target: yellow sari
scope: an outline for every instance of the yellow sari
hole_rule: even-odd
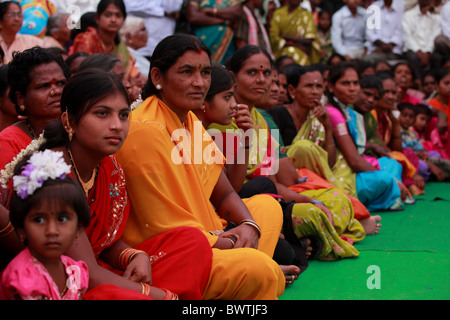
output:
[[[319,37],[312,14],[303,8],[299,7],[289,14],[287,5],[286,5],[274,11],[270,26],[270,37],[272,49],[276,58],[286,55],[291,56],[299,65],[308,65],[318,63],[320,60],[320,46]],[[296,46],[288,45],[285,39],[282,38],[282,35],[294,37],[309,38],[314,39],[312,43],[310,53],[308,54]]]
[[[317,259],[322,260],[333,260],[358,256],[359,252],[352,244],[363,239],[365,235],[364,227],[355,218],[355,212],[351,200],[341,191],[330,186],[324,186],[313,182],[313,173],[309,172],[307,181],[290,187],[290,189],[323,202],[333,215],[334,227],[330,222],[325,213],[311,203],[298,203],[293,206],[292,219],[294,230],[297,237],[314,236],[320,239],[323,247]],[[250,179],[260,175],[269,176],[270,169],[277,168],[277,157],[279,145],[275,138],[269,134],[277,131],[270,131],[266,121],[257,108],[252,108],[251,112],[254,124],[255,133],[249,155],[249,162],[246,177]],[[237,125],[233,123],[227,126],[212,124],[207,129],[216,129],[222,132],[229,132],[236,131],[238,135]],[[253,162],[258,159],[265,162]]]
[[[218,236],[210,232],[225,229],[227,222],[216,214],[215,210],[209,199],[212,193],[222,169],[220,160],[224,160],[222,154],[193,113],[189,112],[185,121],[185,131],[177,115],[159,99],[155,96],[151,96],[132,112],[128,137],[117,155],[126,177],[127,187],[131,205],[130,215],[123,236],[125,242],[134,246],[156,235],[180,226],[188,226],[195,227],[202,231],[212,246],[216,243]],[[244,248],[225,250],[213,249],[213,258],[210,279],[203,296],[204,299],[275,299],[284,292],[285,278],[279,266],[271,259],[280,233],[282,222],[282,211],[277,201],[266,195],[258,195],[243,201],[262,230],[258,249]]]

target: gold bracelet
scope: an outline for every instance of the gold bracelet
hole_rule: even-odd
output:
[[[254,227],[258,232],[258,238],[262,237],[261,236],[261,230],[259,226],[256,222],[252,220],[247,219],[242,221],[239,224],[239,225],[246,224]]]
[[[151,291],[151,286],[149,284],[142,282],[141,283],[142,289],[141,293],[144,295],[149,296]]]

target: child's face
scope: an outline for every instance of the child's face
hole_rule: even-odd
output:
[[[418,131],[424,131],[430,119],[429,118],[426,114],[422,114],[421,112],[421,114],[417,114],[415,119],[414,128]]]
[[[331,24],[331,17],[329,13],[327,12],[325,12],[320,15],[318,22],[319,29],[323,30],[327,30],[330,28]]]
[[[231,89],[220,92],[216,94],[210,102],[205,101],[206,112],[205,116],[210,123],[217,123],[223,125],[227,125],[231,123],[233,116],[235,112],[234,108],[237,107],[235,99],[233,95],[234,91],[232,87]]]
[[[403,129],[407,129],[413,125],[415,120],[415,114],[413,110],[406,108],[402,110],[399,117],[399,122],[401,126]]]
[[[20,237],[27,240],[28,247],[33,256],[43,263],[50,260],[58,258],[68,249],[71,247],[79,232],[78,216],[72,207],[60,201],[45,199],[29,211],[25,218],[23,229],[18,230]]]
[[[437,87],[437,92],[442,96],[446,98],[449,98],[450,96],[450,74],[448,74],[448,75],[443,78],[442,78]]]

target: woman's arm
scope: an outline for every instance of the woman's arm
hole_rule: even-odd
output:
[[[133,290],[140,292],[142,292],[142,285],[138,282],[132,281],[108,270],[99,265],[92,250],[89,240],[84,230],[80,234],[79,238],[65,254],[75,260],[83,260],[87,264],[89,271],[89,287],[90,289],[103,284],[112,284],[121,288]],[[167,295],[164,291],[154,287],[152,287],[151,296],[156,299],[162,299]]]
[[[224,173],[222,171],[212,193],[210,199],[215,208],[217,213],[228,222],[232,222],[238,226],[220,235],[218,243],[216,243],[214,247],[220,247],[229,241],[223,238],[233,237],[236,241],[234,245],[235,248],[242,247],[248,247],[257,248],[259,236],[256,228],[247,224],[241,224],[242,221],[247,220],[255,221],[248,209],[233,188]]]

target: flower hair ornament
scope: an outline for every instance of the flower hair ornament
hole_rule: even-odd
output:
[[[66,164],[63,157],[63,153],[52,151],[47,149],[47,150],[34,153],[27,162],[20,174],[13,177],[13,186],[15,191],[20,198],[24,199],[33,194],[35,190],[41,187],[46,180],[51,179],[64,179],[67,174],[71,172],[71,166]]]
[[[43,133],[37,138],[33,140],[26,148],[21,150],[17,156],[9,163],[4,167],[6,168],[0,171],[0,187],[7,188],[7,185],[13,176],[14,169],[17,164],[21,159],[29,154],[36,152],[39,148],[46,140]]]

